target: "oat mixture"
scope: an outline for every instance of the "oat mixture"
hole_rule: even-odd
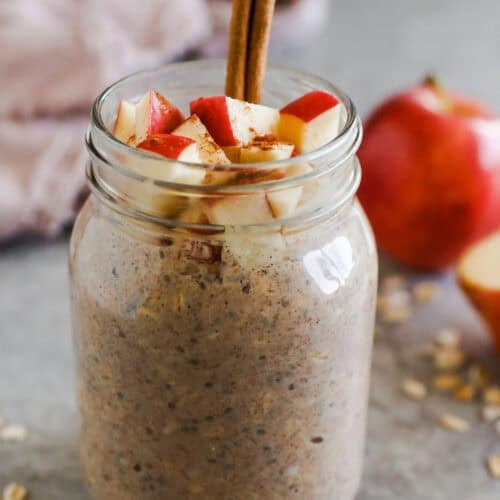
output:
[[[74,329],[79,373],[79,398],[82,416],[82,459],[93,498],[129,500],[147,499],[260,500],[282,499],[343,500],[354,498],[361,474],[377,280],[376,253],[367,240],[368,229],[357,203],[336,219],[288,237],[287,249],[243,260],[234,256],[230,247],[219,239],[199,235],[139,237],[131,229],[109,220],[110,211],[101,207],[96,214],[89,203],[80,215],[73,235],[70,259]]]

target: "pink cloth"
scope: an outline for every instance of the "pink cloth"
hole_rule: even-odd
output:
[[[48,235],[55,234],[74,217],[77,202],[85,185],[84,174],[85,155],[83,137],[88,120],[88,111],[94,98],[103,88],[124,75],[142,68],[155,66],[178,57],[192,49],[203,47],[202,53],[213,55],[224,50],[230,7],[228,0],[17,0],[0,2],[0,72],[2,76],[0,90],[0,239],[28,230]],[[278,31],[283,31],[284,22],[293,13],[309,19],[309,26],[316,26],[321,16],[322,6],[327,0],[284,0],[276,21]]]

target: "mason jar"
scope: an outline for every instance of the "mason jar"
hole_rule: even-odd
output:
[[[119,99],[136,99],[151,87],[184,108],[195,96],[223,94],[224,62],[205,61],[176,64],[126,77],[103,92],[95,102],[86,141],[89,153],[87,175],[91,193],[74,226],[70,249],[72,316],[78,375],[78,393],[81,418],[81,458],[91,497],[99,500],[184,499],[269,500],[273,499],[350,500],[357,494],[362,468],[377,281],[377,256],[371,229],[355,196],[360,180],[360,167],[355,155],[361,139],[361,123],[349,98],[332,84],[308,74],[279,67],[268,68],[263,104],[278,107],[312,89],[323,89],[335,95],[343,105],[343,126],[338,138],[316,151],[285,160],[254,165],[189,165],[153,156],[116,141],[111,132]],[[263,196],[300,190],[303,199],[295,212],[284,219],[261,220],[258,208]],[[223,185],[195,185],[175,183],[155,175],[159,170],[180,165],[225,177]],[[190,215],[190,207],[232,201],[236,221],[217,226]],[[259,183],[238,182],[244,169],[258,174]],[[289,168],[287,177],[272,175]]]

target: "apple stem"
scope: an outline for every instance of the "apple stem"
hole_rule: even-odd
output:
[[[440,101],[443,111],[452,111],[453,107],[453,103],[444,87],[435,75],[431,74],[427,74],[423,81],[423,85],[427,86],[434,90]]]
[[[436,76],[433,74],[430,74],[426,75],[423,81],[423,84],[437,89],[438,88],[442,88],[442,87]]]

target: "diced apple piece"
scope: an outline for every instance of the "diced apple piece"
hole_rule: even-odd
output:
[[[207,185],[220,186],[226,185],[233,182],[233,180],[237,177],[238,173],[234,171],[214,170],[207,170],[205,178],[203,184]]]
[[[313,169],[311,165],[307,163],[296,163],[298,164],[293,164],[287,167],[286,170],[286,177],[296,177],[304,175],[313,171]]]
[[[224,237],[225,241],[224,249],[224,253],[229,253],[231,257],[224,257],[223,260],[227,261],[231,258],[235,259],[243,269],[250,269],[267,265],[274,261],[278,262],[282,261],[284,253],[286,252],[287,244],[279,228],[275,228],[274,232],[268,232],[257,234],[248,234],[244,231],[230,231],[226,230]]]
[[[331,141],[338,135],[340,128],[342,105],[336,97],[326,92],[317,90],[308,93],[281,109],[278,137],[282,140],[292,142],[296,147],[298,153],[305,153],[317,149]]]
[[[218,164],[229,164],[230,162],[223,150],[219,147],[197,115],[193,114],[177,128],[173,130],[172,134],[190,138],[198,143],[201,161],[205,163]]]
[[[135,133],[135,142],[140,143],[152,135],[157,134],[169,133],[184,121],[184,117],[181,111],[157,91],[149,90],[136,106],[135,123],[136,130]]]
[[[267,222],[273,220],[273,214],[264,192],[259,194],[243,195],[231,195],[204,201],[204,211],[207,216],[210,223],[220,225],[227,225],[231,226],[235,225],[256,224]]]
[[[149,151],[170,159],[174,159],[187,162],[200,162],[200,154],[198,144],[192,139],[172,134],[155,134],[138,144],[137,148]]]
[[[171,216],[186,206],[187,198],[173,193],[169,193],[167,189],[155,185],[154,180],[184,184],[198,185],[203,183],[205,175],[205,169],[186,165],[179,162],[183,161],[195,163],[200,162],[198,146],[196,142],[188,138],[167,134],[155,134],[137,146],[137,148],[175,161],[160,162],[153,158],[135,159],[130,168],[134,171],[148,178],[145,182],[141,183],[135,181],[129,186],[128,194],[133,198],[135,203],[156,215]]]
[[[285,173],[284,169],[261,169],[256,167],[239,170],[232,184],[238,185],[255,184],[259,184],[276,181],[285,178]]]
[[[461,286],[475,306],[490,326],[498,349],[500,350],[500,231],[473,245],[463,256],[458,263],[458,279]]]
[[[292,216],[296,211],[304,191],[303,185],[276,191],[270,191],[266,194],[273,213],[276,218],[284,218]],[[291,178],[300,176],[312,171],[312,167],[305,163],[300,163],[296,165],[292,165],[285,169],[285,177]]]
[[[127,143],[135,134],[135,121],[136,105],[126,100],[121,100],[118,109],[115,123],[113,131],[113,135],[122,142]]]
[[[273,108],[234,99],[224,96],[213,96],[211,97],[202,97],[191,102],[190,109],[192,114],[197,114],[219,146],[223,147],[228,146],[247,145],[257,136],[276,135],[279,121],[279,111]]]
[[[282,160],[290,158],[292,156],[294,149],[294,144],[277,141],[258,140],[253,142],[249,145],[241,148],[240,155],[240,159],[241,163],[261,162]]]
[[[280,191],[268,192],[267,197],[274,216],[277,218],[285,218],[294,214],[302,195],[302,187],[298,185],[298,187],[286,189]]]

